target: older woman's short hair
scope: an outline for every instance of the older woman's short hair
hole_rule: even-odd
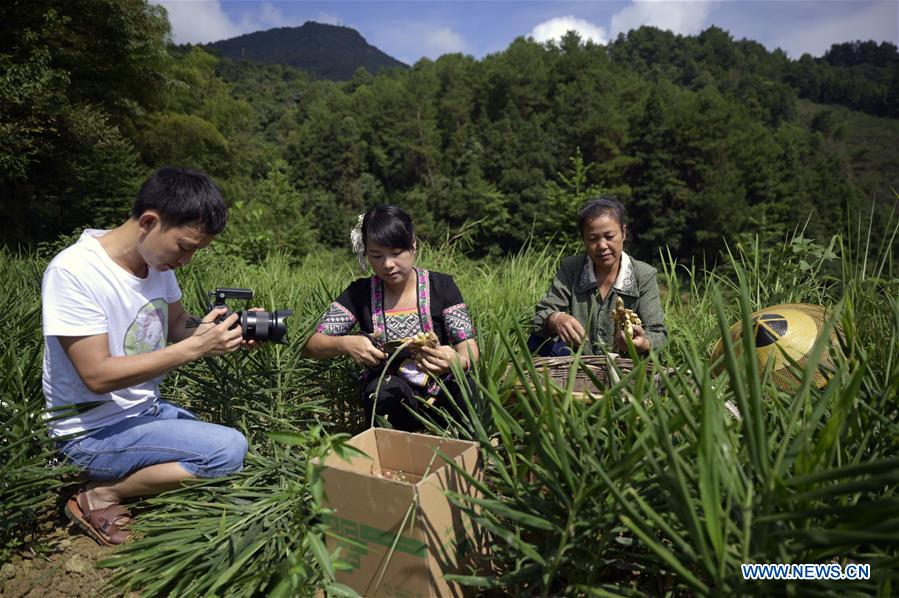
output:
[[[623,229],[627,224],[627,216],[626,209],[622,203],[614,197],[610,196],[601,196],[587,201],[580,209],[578,213],[578,229],[582,233],[585,224],[599,217],[606,215],[616,219]]]

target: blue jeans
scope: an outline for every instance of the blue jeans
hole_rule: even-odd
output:
[[[60,443],[59,450],[75,465],[84,469],[88,479],[105,481],[120,480],[137,470],[161,463],[177,462],[189,473],[197,477],[208,478],[224,476],[240,470],[248,447],[245,437],[237,430],[216,424],[199,421],[192,412],[158,399],[152,406],[140,414],[89,434]]]

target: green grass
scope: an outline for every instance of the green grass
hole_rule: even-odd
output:
[[[0,562],[5,562],[12,551],[23,546],[28,538],[35,544],[36,531],[52,512],[59,488],[65,484],[71,471],[56,465],[52,446],[42,419],[44,404],[41,382],[43,345],[40,330],[40,306],[39,293],[43,262],[37,259],[16,257],[0,250],[0,278],[3,282],[4,292],[0,294],[0,321],[3,331],[0,335],[0,420],[3,424],[3,433],[0,437]]]
[[[873,252],[865,241],[873,235],[895,239],[896,222],[878,222],[871,231],[853,224],[848,234],[820,244],[798,235],[773,246],[750,242],[732,246],[726,262],[713,272],[664,259],[660,276],[671,346],[650,362],[656,372],[672,368],[660,387],[648,382],[644,361],[592,405],[573,399],[570,391],[541,384],[516,389],[515,380],[526,372],[539,379],[525,348],[525,325],[554,272],[560,255],[531,247],[507,258],[474,262],[451,246],[422,248],[421,265],[453,274],[476,318],[482,358],[474,372],[482,396],[477,404],[467,401],[467,421],[442,433],[478,440],[487,468],[478,505],[456,497],[491,535],[491,573],[467,571],[461,581],[510,595],[838,593],[841,589],[890,596],[899,558],[899,413],[899,285],[889,251]],[[116,589],[137,588],[147,595],[290,595],[348,591],[332,581],[341,561],[324,548],[318,485],[309,462],[367,426],[356,400],[355,368],[347,359],[316,363],[299,356],[323,309],[357,273],[349,256],[327,253],[310,256],[297,268],[276,255],[255,266],[211,248],[179,275],[188,310],[201,312],[206,291],[220,285],[255,288],[259,305],[267,309],[291,308],[289,344],[192,364],[167,377],[163,393],[208,419],[240,428],[251,442],[245,471],[226,479],[198,484],[138,503],[140,539],[113,553],[107,564],[116,566]],[[14,423],[0,445],[3,461],[2,548],[15,550],[13,527],[34,526],[54,502],[62,472],[47,468],[48,447],[41,432],[39,281],[44,259],[5,254],[0,267],[5,289],[0,320],[8,335],[0,341],[4,419]],[[778,391],[750,348],[726,342],[721,373],[708,362],[710,348],[734,321],[748,326],[748,313],[766,305],[796,301],[832,305],[830,326],[840,325],[846,340],[824,390],[810,384],[823,343],[816,344],[798,390]],[[874,576],[866,582],[744,582],[739,572],[741,562],[832,562],[870,562]]]

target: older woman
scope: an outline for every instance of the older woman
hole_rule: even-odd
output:
[[[586,254],[564,258],[549,290],[537,306],[533,323],[536,330],[531,340],[531,349],[542,355],[563,355],[586,342],[585,353],[590,354],[608,350],[627,351],[627,342],[622,330],[616,330],[612,315],[619,296],[627,309],[635,310],[643,325],[634,327],[632,339],[636,350],[642,354],[662,347],[667,339],[655,268],[628,255],[623,249],[627,234],[626,212],[624,206],[614,198],[605,197],[588,201],[578,213],[578,224]]]
[[[358,279],[347,287],[328,309],[303,352],[308,356],[320,359],[346,355],[365,368],[362,377],[362,401],[369,415],[374,404],[376,414],[386,417],[394,429],[415,430],[421,426],[410,411],[417,411],[422,404],[415,396],[433,400],[427,401],[452,413],[457,409],[454,400],[460,385],[451,373],[451,364],[456,363],[467,372],[479,355],[471,316],[459,290],[451,276],[415,267],[416,245],[412,221],[406,212],[396,206],[378,206],[368,211],[361,220],[361,237],[353,243],[363,265],[366,260],[374,271],[374,276]],[[432,333],[437,337],[436,347],[424,346],[418,352],[398,356],[392,363],[388,372],[381,376],[388,356],[384,350],[416,335]],[[437,383],[439,377],[450,392],[448,397]],[[357,324],[361,334],[349,334]],[[379,396],[374,397],[380,378]]]

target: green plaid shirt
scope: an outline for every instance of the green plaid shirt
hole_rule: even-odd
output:
[[[602,349],[614,351],[614,325],[612,315],[617,297],[621,297],[626,308],[634,310],[641,319],[645,333],[655,351],[661,349],[668,340],[656,277],[657,269],[622,252],[621,268],[614,284],[605,298],[600,298],[591,260],[587,255],[571,256],[563,259],[549,290],[537,305],[533,324],[538,335],[549,337],[546,327],[548,318],[553,312],[565,312],[575,317],[588,333],[588,344],[585,348],[585,354],[601,353]]]

